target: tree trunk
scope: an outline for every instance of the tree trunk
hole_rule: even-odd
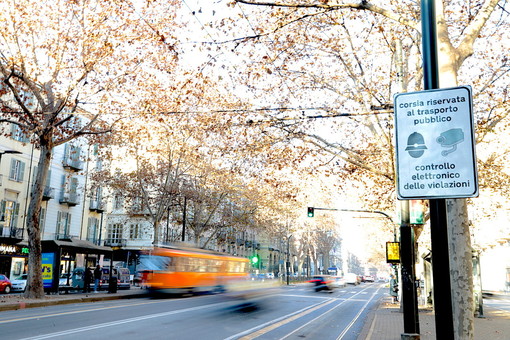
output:
[[[158,246],[160,242],[159,236],[160,234],[160,220],[155,220],[153,224],[154,226],[153,231],[154,229],[154,237],[153,244],[154,246]]]
[[[454,340],[472,340],[474,336],[474,317],[472,268],[471,242],[469,228],[469,221],[467,211],[467,203],[465,199],[447,199],[447,226],[450,264],[450,274],[454,336]],[[442,1],[436,1],[437,24],[438,30],[438,55],[440,87],[445,88],[458,86],[457,80],[458,70],[461,66],[458,62],[459,58],[458,52],[451,44],[444,16]]]
[[[47,144],[42,143],[38,165],[36,179],[31,196],[27,216],[27,226],[29,251],[28,262],[28,270],[27,287],[24,294],[26,298],[44,298],[44,290],[42,278],[42,257],[41,234],[39,220],[43,192],[51,160],[52,148]],[[55,270],[59,267],[54,267],[53,270]]]
[[[466,199],[453,199],[447,201],[448,230],[450,263],[450,274],[452,298],[452,307],[454,327],[454,340],[464,340],[473,339],[474,335],[473,281],[472,270],[472,254]]]

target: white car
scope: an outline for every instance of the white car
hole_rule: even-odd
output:
[[[344,277],[347,284],[356,285],[360,284],[359,276],[353,273],[347,273]]]
[[[346,282],[344,278],[340,276],[335,276],[331,279],[333,280],[332,285],[337,288],[341,288],[346,287]]]
[[[22,275],[18,277],[13,280],[11,280],[12,291],[17,292],[24,292],[26,288],[27,280],[27,274],[22,274]]]

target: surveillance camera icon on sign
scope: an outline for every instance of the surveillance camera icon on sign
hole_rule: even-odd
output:
[[[442,151],[440,155],[445,156],[457,150],[457,144],[458,144],[464,141],[464,134],[462,128],[455,128],[446,131],[440,134],[441,135],[435,139],[442,147],[450,148]]]
[[[410,135],[409,134],[407,145],[405,151],[408,151],[410,156],[414,158],[418,158],[422,156],[427,148],[425,144],[423,136],[419,133],[415,132]]]

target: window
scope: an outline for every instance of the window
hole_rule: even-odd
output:
[[[94,243],[98,240],[98,228],[99,222],[97,218],[93,217],[89,217],[88,219],[87,236],[87,240]]]
[[[94,190],[93,196],[93,200],[98,201],[96,202],[101,202],[102,198],[102,187],[96,187]]]
[[[123,225],[120,223],[112,223],[114,224],[109,224],[108,228],[108,232],[107,239],[109,239],[111,243],[112,242],[118,242],[122,239],[123,229]]]
[[[19,160],[13,159],[11,159],[11,166],[10,170],[9,179],[14,181],[21,182],[23,181],[24,174],[25,168],[25,163]]]
[[[46,210],[45,208],[41,208],[39,218],[39,224],[41,235],[45,234],[44,233],[45,226]]]
[[[7,200],[3,200],[0,204],[0,221],[4,222],[4,228],[11,229],[17,227],[18,217],[20,204],[16,202]]]
[[[66,203],[70,205],[75,205],[79,204],[78,184],[78,178],[69,176],[69,174],[64,174],[62,177],[61,198],[60,203]]]
[[[66,144],[65,147],[63,161],[63,166],[72,170],[82,170],[83,168],[83,163],[81,159],[81,148],[70,144]]]
[[[81,149],[81,148],[70,144],[66,144],[65,146],[64,153],[64,160],[67,161],[80,161]]]
[[[114,205],[113,209],[116,210],[121,210],[123,207],[123,197],[120,195],[115,195],[113,205]]]
[[[29,138],[27,134],[23,132],[21,128],[16,124],[12,124],[11,127],[11,135],[12,139],[13,139],[20,142],[27,143],[29,142]]]
[[[135,224],[131,224],[130,227],[130,239],[141,239],[142,232],[141,231],[141,225],[137,223]]]
[[[57,215],[57,231],[56,229],[57,238],[65,238],[69,237],[69,233],[71,224],[71,214],[68,212],[61,212],[59,211]]]

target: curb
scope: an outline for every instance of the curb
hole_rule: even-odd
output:
[[[362,328],[357,338],[358,340],[362,340],[367,339],[368,335],[372,333],[374,324],[375,317],[377,312],[380,308],[385,299],[383,296],[368,312]]]
[[[39,301],[23,301],[8,303],[0,303],[0,311],[9,311],[29,308],[46,307],[46,306],[61,305],[77,303],[92,302],[106,301],[123,299],[127,299],[147,297],[149,295],[146,293],[136,293],[134,294],[106,295],[102,296],[88,296],[72,298],[52,299],[51,298]]]

